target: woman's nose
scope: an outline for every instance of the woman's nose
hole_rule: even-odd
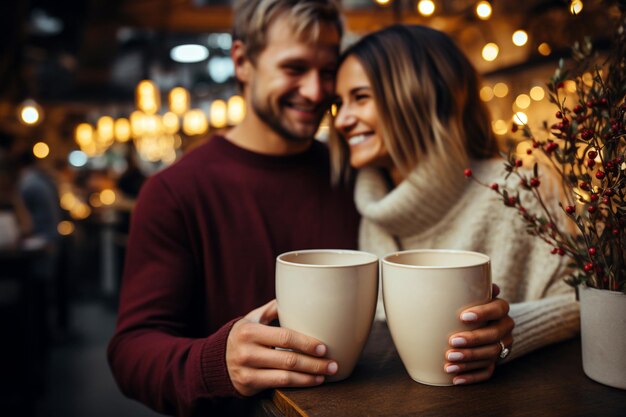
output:
[[[356,123],[357,119],[350,113],[346,107],[339,108],[339,110],[335,119],[335,128],[341,131],[346,131],[351,129]]]

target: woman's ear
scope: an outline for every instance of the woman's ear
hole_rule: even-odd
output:
[[[231,47],[231,58],[233,62],[236,77],[239,82],[243,84],[247,84],[251,76],[252,64],[247,54],[245,44],[240,40],[235,40]]]

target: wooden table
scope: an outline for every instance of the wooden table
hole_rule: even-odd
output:
[[[599,384],[585,376],[582,369],[580,339],[575,339],[548,347],[498,367],[492,379],[481,384],[451,387],[431,387],[414,382],[407,374],[393,345],[387,326],[382,323],[376,323],[360,360],[351,377],[343,381],[305,389],[277,389],[266,399],[260,402],[256,416],[308,417],[389,416],[480,416],[535,417],[539,416],[626,417],[626,392]]]

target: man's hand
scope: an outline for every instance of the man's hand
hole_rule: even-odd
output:
[[[327,350],[325,345],[315,339],[285,328],[267,326],[270,322],[278,317],[276,299],[250,312],[242,319],[234,324],[228,337],[226,351],[226,362],[230,378],[236,390],[244,396],[251,396],[265,389],[279,387],[299,387],[319,385],[324,381],[324,376],[336,374],[338,368],[337,363],[331,360],[323,358]],[[273,348],[277,347],[290,350],[278,350]]]

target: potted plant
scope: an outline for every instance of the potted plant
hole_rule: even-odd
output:
[[[613,40],[612,49],[603,61],[597,57],[589,40],[576,44],[573,49],[573,64],[567,70],[562,60],[548,84],[550,102],[554,104],[557,122],[553,124],[544,123],[544,132],[538,137],[526,124],[518,130],[522,137],[506,155],[507,183],[487,185],[499,194],[505,205],[517,210],[527,225],[528,232],[549,243],[555,256],[567,256],[570,260],[571,275],[566,281],[577,288],[581,307],[581,328],[584,372],[593,380],[626,390],[626,102],[626,1],[618,1],[621,14]],[[547,206],[542,185],[542,171],[547,169],[556,172],[561,183],[565,201],[556,208]],[[562,87],[565,80],[574,80],[577,86],[576,101],[563,98]],[[521,142],[527,142],[526,151],[535,162],[531,171],[517,154]],[[532,213],[523,204],[526,198],[535,198],[541,208],[540,213]],[[516,176],[520,186],[509,186]]]

